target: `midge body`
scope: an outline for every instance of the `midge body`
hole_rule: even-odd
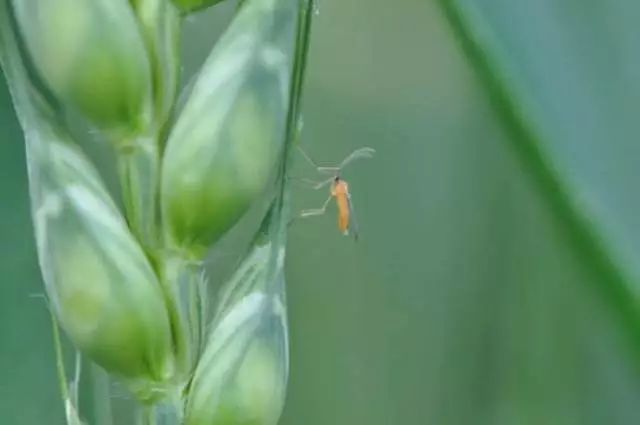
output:
[[[330,184],[330,192],[329,196],[321,208],[303,210],[300,214],[301,218],[321,215],[325,214],[328,206],[332,199],[335,199],[338,212],[338,229],[345,235],[352,233],[355,239],[358,240],[358,228],[348,183],[340,176],[341,171],[349,164],[357,159],[366,158],[371,158],[375,153],[375,149],[368,147],[363,147],[354,151],[342,161],[340,165],[336,167],[327,167],[319,166],[300,148],[299,148],[305,159],[316,168],[317,172],[333,174],[331,178],[320,182],[312,182],[314,189],[318,190]]]
[[[338,227],[341,232],[346,235],[349,233],[350,222],[352,214],[351,215],[352,208],[351,197],[349,190],[348,183],[336,175],[331,187],[331,196],[335,198],[338,209]],[[353,233],[357,239],[357,231]]]

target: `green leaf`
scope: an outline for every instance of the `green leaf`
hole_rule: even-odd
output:
[[[511,137],[510,141],[519,153],[524,166],[534,175],[544,192],[550,207],[567,227],[578,250],[597,268],[603,288],[625,317],[640,349],[640,270],[636,261],[640,250],[637,218],[628,213],[640,206],[620,184],[637,174],[634,151],[640,154],[640,147],[632,137],[635,125],[632,113],[625,117],[624,105],[611,105],[611,94],[626,88],[632,91],[633,81],[628,81],[621,87],[611,78],[607,64],[613,59],[606,55],[586,54],[580,46],[598,43],[611,48],[624,33],[612,33],[613,40],[603,42],[595,30],[602,25],[595,10],[577,15],[569,0],[561,4],[545,1],[515,6],[499,1],[488,2],[481,8],[466,0],[439,0],[444,12],[467,55],[467,59],[485,88]],[[533,25],[527,20],[522,26],[514,27],[511,20],[516,12],[524,14],[525,9],[532,17]],[[623,68],[633,69],[635,58],[627,58],[619,54],[617,58]],[[542,37],[551,41],[545,50],[534,43]],[[577,25],[568,28],[562,23],[573,17]],[[621,12],[612,6],[610,12],[614,15]],[[557,62],[551,58],[565,58]]]

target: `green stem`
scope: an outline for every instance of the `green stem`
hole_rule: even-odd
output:
[[[298,33],[296,47],[296,52],[289,104],[289,112],[287,126],[287,150],[295,140],[298,130],[298,125],[301,112],[301,105],[303,93],[310,39],[314,6],[313,5],[313,0],[300,0],[304,3],[300,10],[298,21]]]
[[[56,366],[61,394],[63,399],[65,411],[65,416],[67,425],[83,425],[79,418],[79,415],[77,410],[77,396],[75,402],[73,396],[70,392],[64,363],[64,355],[58,323],[52,311],[51,314],[51,318],[53,330],[54,349],[56,358]]]
[[[294,143],[298,142],[300,129],[299,124],[301,116],[301,109],[308,56],[314,12],[314,0],[300,0],[302,3],[298,18],[298,25],[296,46],[296,50],[289,102],[289,107],[286,131],[286,139],[279,176],[279,187],[276,201],[278,204],[276,208],[280,217],[281,225],[286,227],[289,219],[288,214],[288,210],[285,210],[288,203],[287,199],[288,195],[288,179],[287,175],[291,156],[292,147]]]
[[[301,130],[299,126],[304,85],[314,10],[313,0],[301,0],[301,6],[298,17],[296,48],[291,84],[286,131],[286,137],[278,179],[278,186],[273,205],[269,211],[267,219],[268,223],[268,233],[274,248],[271,252],[271,257],[269,261],[270,268],[267,274],[274,277],[280,263],[279,257],[282,253],[279,248],[286,245],[288,223],[290,219],[289,204],[290,197],[288,171],[292,157],[291,153],[293,144],[298,142]]]
[[[181,394],[175,393],[169,397],[153,406],[154,411],[153,413],[154,425],[178,425],[182,423],[183,401]]]
[[[189,314],[189,326],[191,334],[191,340],[194,353],[194,361],[196,361],[203,348],[205,339],[204,332],[206,321],[206,285],[203,278],[203,269],[197,264],[185,264],[185,281],[180,284],[186,286],[189,296],[188,304]]]
[[[148,406],[146,405],[141,407],[140,411],[141,415],[140,421],[141,425],[156,425],[156,419],[155,410],[154,406]]]
[[[82,354],[78,351],[76,351],[75,356],[75,364],[74,377],[72,382],[71,391],[70,397],[72,402],[75,406],[79,406],[79,389],[81,381],[82,367]]]
[[[151,62],[154,99],[154,120],[158,134],[158,146],[162,151],[166,137],[171,125],[171,119],[179,87],[180,73],[180,49],[183,20],[178,10],[171,2],[164,0],[132,0],[132,5],[140,23]]]
[[[174,351],[176,357],[176,361],[178,372],[180,379],[190,371],[190,358],[188,337],[189,331],[186,317],[180,301],[180,295],[179,286],[176,280],[178,274],[174,260],[169,259],[165,264],[165,272],[161,280],[170,320]]]
[[[566,175],[561,170],[546,147],[550,142],[546,141],[540,126],[529,111],[527,97],[524,91],[514,83],[506,65],[506,59],[501,54],[487,24],[474,7],[472,2],[463,3],[459,0],[438,0],[442,10],[480,81],[484,85],[497,112],[502,118],[507,130],[513,135],[509,139],[522,161],[533,174],[556,214],[564,224],[577,248],[587,257],[600,277],[601,289],[620,313],[633,339],[636,349],[640,354],[640,309],[637,278],[635,273],[615,256],[614,246],[604,230],[577,196],[577,192]]]
[[[141,137],[132,142],[132,144],[124,146],[118,150],[118,165],[123,201],[128,222],[132,231],[148,253],[153,253],[158,243],[158,217],[157,196],[159,183],[159,152],[158,145],[154,137]]]
[[[114,423],[111,402],[110,379],[107,373],[97,365],[93,364],[91,370],[93,389],[93,402],[95,425],[113,425]]]
[[[206,344],[206,336],[209,310],[208,297],[208,287],[206,279],[204,275],[204,270],[203,268],[201,277],[197,283],[199,319],[199,336],[200,340],[199,354],[201,354]]]
[[[70,398],[66,372],[64,362],[64,356],[62,346],[60,333],[58,324],[53,312],[51,312],[52,334],[53,336],[54,348],[56,359],[56,367],[60,389],[63,400],[66,403]]]
[[[202,279],[202,268],[200,264],[178,255],[165,258],[163,268],[162,284],[171,321],[175,353],[178,365],[179,378],[183,384],[188,380],[204,342],[204,331],[206,311],[206,291]]]

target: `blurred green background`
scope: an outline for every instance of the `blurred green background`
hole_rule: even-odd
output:
[[[640,318],[637,306],[640,287],[640,165],[639,121],[640,101],[640,3],[634,0],[385,0],[320,0],[314,28],[306,90],[304,144],[316,160],[335,164],[355,148],[366,145],[377,149],[376,159],[353,164],[343,175],[350,182],[362,234],[359,243],[339,235],[334,214],[295,223],[291,232],[288,259],[288,282],[291,337],[291,379],[282,425],[501,424],[640,424]],[[23,144],[4,83],[0,87],[0,360],[0,423],[13,425],[62,424],[62,406],[55,377],[49,317],[43,301],[29,212]],[[232,14],[234,4],[224,4],[188,21],[184,47],[187,75],[192,74]],[[503,75],[487,74],[477,56],[464,54],[464,31],[482,41],[485,53],[496,57]],[[327,195],[300,188],[296,189],[296,209],[320,206]],[[507,104],[490,84],[497,77],[511,89]],[[456,11],[464,13],[460,27],[449,25]],[[315,177],[299,160],[300,175]],[[524,131],[518,125],[518,116],[528,123]]]

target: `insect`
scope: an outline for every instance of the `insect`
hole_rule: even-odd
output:
[[[318,166],[300,146],[299,149],[305,159],[320,173],[333,175],[329,179],[318,182],[306,181],[312,184],[314,189],[318,190],[330,184],[330,192],[329,196],[321,208],[304,210],[300,213],[300,217],[308,217],[321,215],[325,214],[330,201],[335,198],[338,211],[338,228],[344,235],[348,235],[351,231],[355,239],[358,240],[358,227],[348,183],[340,176],[341,172],[347,165],[356,160],[373,157],[375,150],[369,147],[358,148],[345,158],[338,166],[334,167]]]

